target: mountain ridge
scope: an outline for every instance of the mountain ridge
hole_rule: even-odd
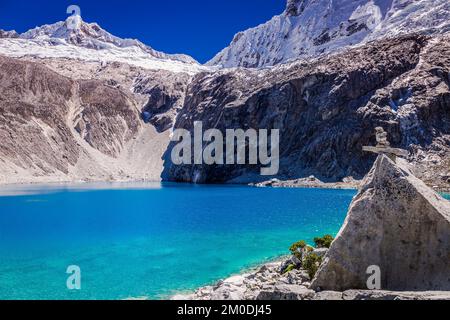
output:
[[[211,66],[219,66],[224,68],[237,67],[247,67],[251,68],[271,66],[297,59],[314,57],[323,54],[335,52],[345,48],[385,37],[391,37],[414,32],[431,33],[443,33],[450,30],[450,3],[446,0],[342,0],[338,2],[331,0],[288,0],[286,10],[281,14],[275,16],[267,22],[236,34],[229,46],[225,48],[205,64]]]
[[[88,61],[111,62],[121,62],[149,69],[156,69],[193,74],[210,69],[201,65],[192,57],[182,54],[168,54],[158,51],[136,39],[123,39],[113,35],[100,27],[97,23],[87,23],[79,16],[71,16],[67,20],[45,25],[31,29],[21,34],[14,31],[0,31],[0,54],[15,57],[32,56],[42,58],[67,58]]]
[[[160,69],[193,74],[204,71],[213,71],[219,68],[247,67],[252,68],[266,67],[297,60],[313,58],[326,54],[339,52],[345,49],[379,39],[417,32],[428,34],[445,33],[450,31],[450,3],[446,0],[342,0],[338,3],[333,0],[287,0],[286,10],[267,22],[236,34],[230,44],[204,65],[199,64],[194,58],[184,54],[169,54],[156,50],[136,39],[120,38],[103,29],[96,23],[87,23],[79,16],[69,16],[67,20],[45,25],[31,29],[21,34],[14,31],[0,30],[0,54],[18,57],[29,55],[40,57],[70,58],[83,60],[112,61],[128,63],[150,69]],[[75,28],[69,30],[68,23],[74,24]],[[96,50],[96,54],[85,50]]]
[[[119,47],[130,47],[135,46],[140,48],[147,52],[156,58],[174,60],[189,63],[199,64],[194,58],[184,54],[167,54],[156,50],[136,39],[125,38],[123,39],[113,35],[104,29],[96,22],[90,23],[85,22],[80,16],[71,16],[65,21],[60,21],[53,24],[48,24],[31,29],[19,35],[19,38],[31,40],[41,38],[56,39],[54,38],[64,39],[69,43],[76,45],[94,49],[100,49],[107,48],[107,44],[113,45]],[[74,21],[74,30],[68,26]]]

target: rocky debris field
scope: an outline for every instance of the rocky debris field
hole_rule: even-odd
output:
[[[280,273],[280,268],[290,262],[289,260],[269,263],[249,273],[234,276],[219,282],[214,285],[201,288],[196,291],[192,294],[173,296],[172,300],[288,300],[450,300],[450,292],[446,291],[403,292],[376,290],[348,290],[343,292],[333,291],[322,291],[320,292],[309,289],[311,280],[305,270],[295,270],[285,273]]]

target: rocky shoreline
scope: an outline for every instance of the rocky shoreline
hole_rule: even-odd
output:
[[[349,290],[341,292],[335,291],[315,291],[310,289],[311,281],[305,269],[295,270],[284,273],[281,271],[285,265],[290,263],[292,258],[284,258],[284,259],[264,264],[258,268],[248,272],[230,277],[220,281],[213,285],[200,288],[193,293],[189,294],[177,294],[170,299],[179,301],[190,300],[211,300],[215,301],[238,300],[450,300],[450,291],[437,291],[405,292],[374,290]]]
[[[360,185],[361,181],[350,178],[343,179],[343,182],[324,182],[320,180],[313,176],[308,177],[290,180],[286,180],[274,179],[267,181],[259,183],[254,183],[250,184],[251,186],[260,187],[290,188],[313,188],[336,189],[358,189]]]
[[[314,177],[309,177],[307,178],[303,178],[291,180],[284,180],[274,179],[259,183],[250,183],[249,186],[261,188],[267,187],[280,188],[309,188],[318,189],[357,190],[360,186],[362,180],[355,180],[351,179],[340,182],[324,182]],[[160,183],[165,182],[160,180],[134,179],[123,179],[119,178],[115,179],[76,179],[72,180],[66,179],[43,179],[45,178],[34,181],[27,181],[27,180],[15,182],[9,181],[0,181],[0,188],[5,187],[24,186],[31,185],[29,186],[49,185],[54,186],[71,184],[75,184],[79,185],[97,183]],[[450,195],[450,187],[446,188],[438,187],[431,187],[437,192],[438,192]]]
[[[306,188],[329,189],[348,189],[357,190],[361,186],[362,180],[356,180],[350,177],[345,179],[341,182],[324,182],[318,179],[311,175],[310,177],[291,180],[286,180],[274,179],[266,181],[259,183],[252,183],[248,185],[262,188],[266,187],[281,188]],[[437,192],[446,194],[450,194],[450,186],[448,187],[428,186]]]

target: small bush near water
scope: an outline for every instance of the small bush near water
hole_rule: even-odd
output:
[[[307,271],[310,278],[313,279],[319,268],[322,262],[322,257],[313,252],[314,250],[313,248],[307,245],[306,241],[302,240],[293,244],[289,249],[293,256],[302,262],[301,267]],[[329,248],[334,240],[334,238],[330,235],[324,235],[326,236],[314,238],[316,248]],[[293,265],[289,265],[285,272],[290,272],[296,267]]]
[[[331,245],[334,240],[334,238],[330,235],[324,235],[326,236],[314,238],[314,241],[316,245],[317,248],[330,248]]]

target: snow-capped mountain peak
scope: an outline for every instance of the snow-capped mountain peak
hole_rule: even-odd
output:
[[[18,38],[19,36],[19,34],[15,31],[14,30],[10,31],[6,31],[2,29],[0,29],[0,38]]]
[[[68,58],[81,60],[105,62],[121,62],[149,69],[161,69],[192,74],[211,69],[201,65],[190,56],[182,54],[168,54],[155,50],[136,39],[123,39],[113,35],[102,28],[96,23],[87,23],[79,16],[70,16],[67,20],[37,27],[19,35],[13,37],[11,33],[4,32],[4,36],[0,38],[0,54],[16,57],[31,56],[42,58]]]
[[[97,23],[87,23],[78,15],[67,17],[67,20],[48,25],[34,28],[20,35],[21,39],[63,40],[69,44],[96,50],[109,49],[113,47],[124,48],[137,47],[148,53],[156,58],[173,60],[188,63],[198,64],[192,57],[181,54],[170,55],[157,51],[137,40],[133,39],[123,39],[113,35],[100,27]]]
[[[352,45],[361,44],[370,40],[412,32],[443,33],[450,30],[450,1],[446,0],[287,0],[286,11],[261,25],[237,34],[229,46],[223,50],[206,64],[227,67],[260,67],[273,65],[293,59],[313,57],[325,53],[333,52]]]
[[[52,24],[34,28],[20,35],[20,38],[32,40],[37,39],[45,40],[50,39],[56,40],[57,39],[65,40],[67,43],[92,49],[107,49],[112,46],[121,47],[128,47],[132,46],[147,47],[137,40],[129,39],[122,39],[111,34],[103,29],[96,23],[90,23],[84,22],[80,16],[76,15],[70,17],[65,21],[63,21]]]

